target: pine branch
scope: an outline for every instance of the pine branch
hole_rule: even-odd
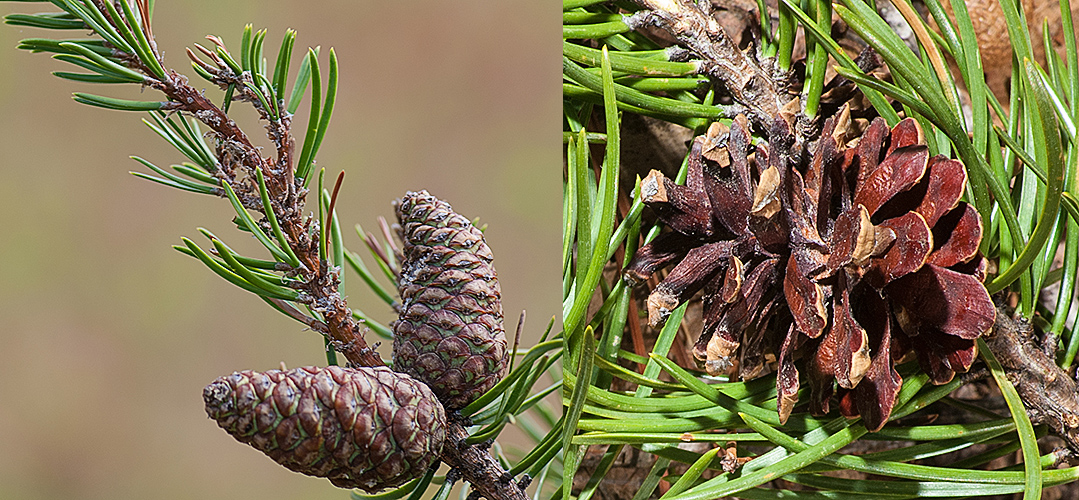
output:
[[[215,175],[233,188],[244,207],[266,214],[272,210],[288,239],[288,245],[300,261],[301,267],[288,271],[299,275],[302,283],[299,287],[307,296],[306,302],[323,320],[310,323],[315,330],[331,339],[331,344],[354,366],[380,366],[385,365],[375,351],[369,347],[339,290],[340,277],[319,255],[317,242],[309,235],[317,234],[319,222],[303,217],[306,191],[302,179],[294,178],[292,165],[294,142],[290,133],[291,118],[286,114],[273,114],[264,101],[255,94],[251,73],[247,71],[237,76],[223,58],[216,58],[221,64],[216,68],[206,68],[219,86],[240,88],[233,98],[250,103],[267,123],[267,135],[274,145],[276,157],[264,158],[245,133],[225,112],[189,83],[186,77],[170,69],[155,75],[154,63],[161,64],[161,59],[154,49],[150,60],[140,54],[124,53],[117,54],[133,69],[146,76],[145,85],[160,91],[170,99],[166,110],[186,113],[193,116],[212,130],[216,141],[215,153],[220,169]],[[264,206],[254,181],[258,171],[265,179],[272,206]],[[137,0],[140,12],[147,12],[146,0]],[[151,31],[147,27],[143,32],[148,43],[153,40]],[[224,44],[216,37],[209,38],[224,52]],[[110,18],[114,25],[122,24]],[[154,41],[149,47],[157,47]],[[104,9],[109,6],[98,4]]]
[[[723,28],[700,4],[687,0],[634,0],[634,2],[647,10],[627,18],[627,24],[634,29],[646,24],[651,24],[668,32],[681,44],[703,59],[702,72],[715,80],[723,83],[733,99],[749,108],[752,119],[766,128],[781,111],[786,113],[788,122],[793,121],[792,112],[784,108],[789,102],[781,98],[775,77],[757,62],[748,57],[737,47]]]
[[[88,29],[103,37],[103,42],[24,40],[22,48],[60,52],[64,59],[98,74],[70,74],[72,80],[140,83],[165,94],[167,102],[129,101],[78,93],[77,101],[116,110],[158,110],[148,125],[195,163],[172,167],[186,179],[138,158],[141,163],[163,177],[142,176],[173,187],[227,198],[236,210],[238,228],[251,232],[275,258],[269,261],[239,256],[209,231],[199,229],[214,245],[207,252],[188,239],[178,250],[196,257],[216,273],[240,287],[257,294],[278,310],[326,337],[333,349],[343,354],[352,367],[376,367],[386,364],[364,339],[360,315],[354,315],[341,293],[341,271],[345,257],[334,210],[339,179],[332,196],[324,194],[319,178],[319,217],[304,216],[307,187],[313,163],[332,113],[336,94],[337,64],[332,48],[324,101],[316,49],[309,50],[289,100],[282,99],[294,32],[287,32],[272,80],[263,74],[261,48],[265,31],[245,30],[239,62],[231,55],[219,37],[208,37],[217,50],[195,46],[211,63],[186,50],[197,73],[226,92],[224,105],[217,106],[181,74],[165,66],[150,27],[148,0],[135,0],[136,11],[125,1],[85,0],[81,2],[54,2],[83,23],[59,22],[60,29]],[[439,458],[483,496],[492,500],[524,500],[527,476],[518,483],[488,451],[489,445],[473,443],[463,416],[450,423],[449,434]],[[275,151],[265,158],[246,133],[227,114],[232,101],[246,102],[257,111]],[[312,85],[312,111],[301,153],[297,157],[291,129],[292,114],[310,81]],[[508,410],[505,402],[499,407],[503,412],[520,410],[520,398],[534,386],[535,378],[517,377],[514,383],[501,386],[503,391],[512,391],[518,406]],[[58,25],[50,15],[23,16],[22,21],[42,27]],[[208,127],[214,143],[211,152],[196,124],[187,121],[187,115]],[[484,428],[494,437],[504,423]],[[252,219],[249,209],[262,214],[262,220]],[[310,315],[293,303],[306,305]]]
[[[999,361],[1007,376],[1018,392],[1033,423],[1047,425],[1064,440],[1073,454],[1079,453],[1079,392],[1076,380],[1057,365],[1054,358],[1058,340],[1055,336],[1047,334],[1044,339],[1036,340],[1033,327],[1030,323],[1021,319],[1015,321],[1006,309],[998,308],[994,328],[984,337],[986,344]]]
[[[501,466],[487,450],[489,445],[475,444],[471,445],[465,444],[469,436],[466,426],[459,422],[451,422],[447,430],[446,442],[441,457],[444,462],[463,476],[482,497],[492,500],[524,500],[528,498],[524,493],[529,481],[527,477],[518,482],[507,472]]]

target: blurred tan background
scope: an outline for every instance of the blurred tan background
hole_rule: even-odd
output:
[[[47,56],[14,50],[19,38],[61,37],[66,34],[0,25],[0,499],[349,498],[326,481],[290,473],[256,451],[234,441],[204,415],[201,388],[216,377],[237,370],[325,363],[321,339],[170,247],[183,235],[205,243],[194,228],[203,226],[251,254],[258,246],[233,228],[227,201],[169,189],[128,175],[139,166],[127,156],[138,155],[163,166],[183,159],[140,122],[143,115],[95,109],[71,101],[72,90],[139,99],[138,88],[79,84],[54,78],[48,72],[72,68]],[[298,29],[293,76],[306,46],[319,46],[336,48],[342,69],[336,111],[318,159],[331,178],[342,169],[348,171],[338,204],[348,248],[367,254],[352,228],[356,222],[373,229],[378,215],[393,219],[389,202],[407,190],[424,188],[451,202],[458,212],[484,221],[501,280],[508,332],[512,332],[520,309],[528,309],[527,342],[533,342],[560,308],[559,262],[561,213],[557,22],[557,2],[491,0],[406,2],[158,0],[154,29],[169,66],[192,75],[183,49],[208,34],[221,35],[235,54],[244,23],[269,29],[265,50],[271,66],[285,28]],[[393,316],[350,272],[345,279],[351,304],[388,323]],[[51,4],[0,3],[0,14],[49,10]],[[247,133],[258,138],[262,130],[248,120]],[[302,131],[306,100],[294,125]],[[208,89],[218,103],[222,92]]]

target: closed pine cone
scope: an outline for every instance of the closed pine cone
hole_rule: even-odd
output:
[[[236,439],[257,449],[288,469],[307,475],[328,478],[336,487],[361,488],[371,493],[400,485],[423,474],[435,461],[441,452],[446,430],[445,410],[425,384],[385,367],[346,368],[332,366],[258,372],[247,370],[218,378],[203,390],[207,414]]]
[[[393,364],[396,370],[406,373],[428,384],[449,411],[464,407],[495,385],[501,378],[506,367],[507,344],[504,332],[499,283],[492,263],[493,255],[482,234],[467,218],[454,212],[449,204],[432,196],[425,191],[408,193],[395,203],[400,236],[404,246],[399,283],[399,291],[403,305],[399,319],[394,324]]]

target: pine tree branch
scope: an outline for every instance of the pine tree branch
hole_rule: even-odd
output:
[[[303,219],[304,198],[297,195],[291,166],[286,164],[277,169],[274,161],[263,158],[237,124],[200,92],[188,84],[187,78],[169,69],[167,79],[153,82],[150,86],[161,91],[177,104],[176,111],[189,113],[214,131],[218,138],[217,157],[224,171],[232,173],[223,182],[228,182],[236,191],[248,195],[241,198],[249,208],[266,213],[254,187],[237,181],[234,165],[244,170],[250,182],[256,169],[263,172],[275,206],[271,208],[279,219],[282,229],[289,237],[290,243],[306,270],[302,270],[304,284],[301,288],[310,296],[310,307],[324,317],[325,331],[319,331],[330,338],[335,349],[342,353],[351,364],[358,366],[384,366],[382,360],[367,343],[340,293],[340,279],[318,255],[317,242],[309,236],[310,225],[317,222]],[[278,150],[278,158],[291,159],[292,142],[286,129],[287,125],[268,127],[269,136]]]
[[[216,139],[215,155],[221,168],[215,175],[231,186],[245,207],[265,214],[269,210],[273,211],[289,241],[289,245],[300,261],[302,268],[293,270],[303,282],[299,288],[306,293],[308,305],[324,319],[313,324],[313,329],[329,338],[333,347],[354,366],[384,366],[383,361],[368,344],[340,292],[340,280],[337,269],[331,269],[319,256],[317,239],[310,236],[325,228],[317,227],[322,223],[303,216],[306,189],[293,174],[294,141],[290,133],[291,117],[283,112],[275,119],[259,98],[243,83],[250,83],[251,75],[247,71],[238,77],[222,62],[218,68],[202,68],[211,70],[217,84],[226,87],[231,85],[240,90],[233,98],[252,104],[266,124],[267,134],[275,146],[276,158],[264,158],[245,133],[223,110],[214,104],[200,91],[190,85],[187,77],[167,68],[163,77],[157,77],[147,63],[137,55],[119,51],[114,47],[109,47],[131,68],[147,76],[146,85],[160,91],[170,99],[168,110],[190,114],[211,129]],[[272,207],[264,207],[254,182],[257,170],[265,177]],[[143,32],[154,51],[152,56],[160,62],[152,32],[147,26]],[[146,1],[138,0],[140,12],[146,12]],[[102,12],[107,12],[106,6],[99,0],[95,0]],[[116,27],[118,20],[110,16],[108,20]],[[123,20],[132,26],[138,26],[133,20]],[[269,228],[265,218],[260,224]],[[210,39],[220,45],[215,36]]]
[[[461,474],[481,496],[490,500],[526,500],[525,489],[528,483],[527,479],[515,483],[513,476],[509,475],[488,451],[485,446],[465,444],[470,434],[461,422],[450,422],[447,430],[447,434],[441,457],[446,464]]]
[[[628,17],[625,22],[632,28],[636,29],[643,25],[650,24],[668,32],[682,45],[695,53],[705,61],[702,70],[704,74],[723,83],[733,99],[749,108],[751,116],[755,123],[768,126],[789,102],[781,98],[776,82],[771,73],[741,51],[718,22],[699,5],[689,0],[633,0],[636,4],[648,9]]]
[[[1079,383],[1056,364],[1054,358],[1058,338],[1048,337],[1039,342],[1035,339],[1033,328],[1030,323],[1022,320],[1014,320],[1005,308],[998,308],[994,328],[984,337],[986,344],[1001,364],[1010,382],[1014,385],[1022,400],[1033,423],[1047,425],[1066,442],[1073,455],[1079,455]]]
[[[114,35],[104,41],[112,59],[145,76],[144,85],[161,92],[170,100],[161,107],[162,111],[191,115],[209,128],[216,143],[213,153],[219,168],[209,174],[232,189],[221,189],[216,193],[227,198],[233,191],[241,207],[263,213],[264,219],[253,223],[266,234],[272,234],[270,216],[275,217],[288,247],[300,264],[296,266],[278,262],[274,270],[291,279],[287,285],[302,292],[298,301],[305,304],[320,317],[311,317],[284,300],[263,296],[284,313],[328,338],[332,347],[346,358],[351,366],[381,366],[385,364],[375,350],[365,341],[359,320],[355,319],[340,291],[340,267],[331,267],[319,252],[320,236],[332,219],[332,202],[326,222],[304,215],[306,179],[295,176],[295,142],[291,132],[291,117],[280,98],[268,103],[251,71],[239,71],[227,52],[217,53],[196,45],[216,66],[205,63],[189,49],[187,53],[203,76],[209,75],[212,82],[227,91],[228,100],[247,102],[258,112],[275,150],[273,157],[265,157],[224,109],[214,104],[183,75],[165,67],[150,27],[147,0],[136,0],[137,17],[122,0],[107,4],[104,0],[91,0],[111,29],[124,34],[122,40]],[[481,495],[491,500],[524,500],[528,479],[517,482],[489,452],[485,444],[468,444],[469,433],[464,420],[459,417],[449,425],[447,438],[440,458],[463,478]],[[130,42],[132,29],[137,29],[142,39],[133,53],[123,49],[120,44]],[[217,37],[209,37],[223,52],[225,46]],[[84,17],[87,29],[93,29]],[[259,187],[264,180],[265,191]]]

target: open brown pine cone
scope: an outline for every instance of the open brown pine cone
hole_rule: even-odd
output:
[[[868,429],[877,430],[887,422],[902,382],[893,365],[912,351],[933,382],[941,385],[970,367],[975,355],[975,339],[992,327],[996,311],[983,285],[987,265],[978,252],[982,227],[978,212],[959,199],[967,182],[963,164],[940,156],[930,158],[918,124],[907,118],[890,130],[879,117],[853,142],[848,112],[829,119],[806,164],[795,164],[790,149],[795,140],[786,122],[777,118],[769,131],[769,142],[752,148],[746,119],[736,119],[728,132],[718,124],[692,143],[687,184],[681,187],[654,170],[641,184],[642,199],[671,230],[637,251],[624,276],[635,284],[671,263],[676,265],[648,298],[649,321],[655,325],[680,304],[703,289],[704,325],[694,353],[710,373],[733,373],[749,380],[766,372],[768,357],[778,358],[777,388],[779,417],[785,421],[797,401],[799,371],[795,362],[801,359],[812,390],[810,412],[827,413],[837,385],[843,414],[862,416]]]

